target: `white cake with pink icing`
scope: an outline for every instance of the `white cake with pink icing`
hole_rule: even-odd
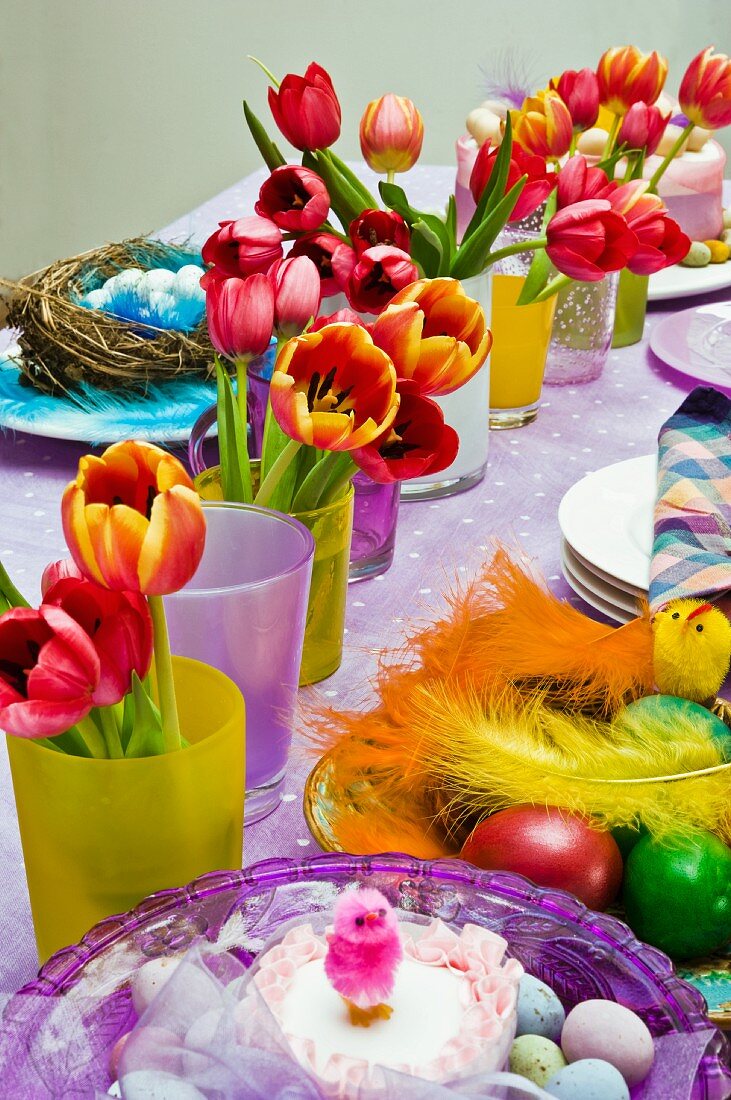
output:
[[[458,934],[438,920],[426,925],[402,921],[398,927],[402,953],[388,1001],[389,1017],[378,1016],[365,1026],[353,1026],[347,1001],[334,987],[326,971],[326,958],[333,942],[332,930],[322,936],[307,923],[289,930],[281,942],[259,957],[255,983],[300,1063],[321,1080],[329,1096],[345,1096],[370,1081],[375,1066],[437,1082],[459,1076],[500,1071],[505,1067],[515,1031],[518,987],[524,968],[515,960],[505,958],[507,941],[489,930],[467,923]]]

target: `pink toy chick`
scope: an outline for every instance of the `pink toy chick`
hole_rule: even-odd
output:
[[[334,907],[333,931],[327,937],[329,946],[325,961],[325,972],[331,984],[344,1000],[349,1010],[351,1023],[356,1026],[369,1027],[374,1018],[389,1019],[393,1009],[384,1003],[393,992],[396,971],[403,955],[396,914],[386,899],[378,890],[366,888],[344,892]]]

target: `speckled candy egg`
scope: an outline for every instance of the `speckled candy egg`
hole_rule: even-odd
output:
[[[598,1059],[609,1063],[617,1069],[629,1086],[637,1084],[647,1076],[654,1059],[654,1049],[652,1037],[647,1027],[640,1017],[629,1009],[615,1002],[601,999],[591,999],[578,1004],[567,1016],[561,1036],[561,1046],[568,1062],[572,1063],[587,1059]]]
[[[627,1084],[619,1071],[608,1062],[597,1059],[585,1059],[570,1064],[553,1076],[545,1085],[546,1092],[560,1100],[630,1100],[630,1094]]]
[[[179,959],[171,957],[162,957],[149,960],[137,971],[132,979],[131,987],[133,1006],[140,1017],[157,994],[170,978],[179,965]]]
[[[517,1025],[516,1036],[529,1035],[542,1036],[555,1042],[559,1041],[565,1018],[565,1012],[559,998],[549,986],[530,974],[524,974],[520,982],[517,1006]]]
[[[125,1100],[206,1100],[205,1095],[191,1083],[180,1079],[173,1079],[165,1072],[149,1070],[137,1070],[124,1075],[124,1092]]]
[[[586,819],[556,807],[518,805],[494,814],[478,824],[462,848],[461,857],[482,869],[511,871],[523,875],[539,885],[565,890],[575,895],[589,908],[600,910],[606,908],[615,898],[621,885],[623,865],[619,850],[611,834],[597,830]]]
[[[540,1087],[567,1065],[566,1058],[557,1044],[542,1036],[525,1034],[516,1039],[512,1045],[509,1057],[509,1068],[511,1072],[521,1075]]]

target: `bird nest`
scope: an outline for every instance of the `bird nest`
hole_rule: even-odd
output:
[[[71,391],[81,382],[106,390],[130,388],[143,390],[148,383],[208,374],[212,368],[213,352],[204,319],[192,332],[164,330],[136,321],[128,321],[78,304],[82,296],[102,285],[108,278],[129,267],[178,269],[185,264],[200,263],[200,256],[187,249],[139,237],[106,246],[55,263],[17,283],[0,280],[0,285],[10,288],[11,296],[8,308],[8,324],[21,331],[18,341],[22,354],[16,361],[27,383],[47,394],[58,395]]]

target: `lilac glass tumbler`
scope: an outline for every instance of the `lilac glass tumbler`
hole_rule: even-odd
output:
[[[203,502],[208,529],[204,554],[194,578],[181,590],[164,598],[172,652],[208,663],[228,675],[242,690],[246,709],[246,781],[245,826],[259,820],[278,807],[291,741],[315,542],[311,534],[299,521],[278,512],[249,505],[224,502]]]

